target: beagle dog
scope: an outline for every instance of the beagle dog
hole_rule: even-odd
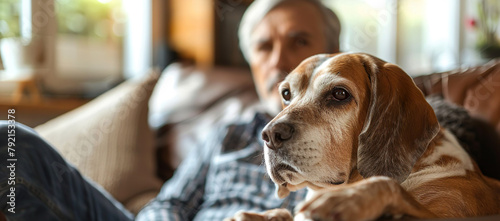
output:
[[[284,108],[263,130],[262,135],[265,142],[264,153],[266,169],[272,180],[277,186],[277,193],[280,198],[286,197],[289,192],[308,187],[308,198],[295,209],[295,220],[373,220],[383,216],[397,217],[406,216],[421,218],[481,216],[500,213],[500,182],[484,176],[473,161],[451,133],[440,127],[433,110],[411,78],[399,67],[367,54],[357,53],[317,55],[304,60],[279,86]],[[267,220],[273,218],[280,220],[294,220],[289,212],[283,209],[276,209],[259,214],[243,212],[238,213],[232,220]]]

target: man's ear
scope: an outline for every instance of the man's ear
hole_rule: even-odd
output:
[[[363,129],[359,136],[359,140],[357,156],[357,167],[360,173],[364,177],[379,175],[391,177],[401,182],[405,180],[410,173],[414,165],[426,149],[430,142],[440,130],[439,124],[432,108],[426,101],[422,93],[416,86],[410,76],[397,66],[365,54],[362,59],[365,69],[370,79],[371,95],[368,110]]]

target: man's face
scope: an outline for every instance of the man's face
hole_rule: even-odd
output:
[[[324,22],[317,7],[305,1],[290,1],[271,10],[255,28],[251,36],[250,64],[256,86],[261,102],[267,106],[270,114],[277,114],[281,109],[281,96],[278,91],[278,83],[282,81],[290,71],[292,71],[301,61],[310,56],[317,54],[326,52],[327,44],[324,29]]]

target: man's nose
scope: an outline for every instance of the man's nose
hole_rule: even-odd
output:
[[[262,138],[265,142],[266,146],[267,146],[271,149],[276,150],[282,147],[284,142],[291,139],[293,136],[294,132],[294,128],[291,124],[285,123],[276,123],[267,126],[264,129],[262,133]]]
[[[291,67],[290,56],[293,56],[288,53],[287,54],[286,48],[282,47],[275,47],[272,53],[271,62],[274,68],[279,70],[282,71],[287,72],[291,71],[294,67]]]

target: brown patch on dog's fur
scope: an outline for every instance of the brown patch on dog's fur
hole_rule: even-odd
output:
[[[442,127],[440,131],[429,144],[426,151],[422,154],[421,158],[426,158],[432,154],[434,153],[435,147],[435,146],[439,146],[443,144],[442,140],[444,137],[443,130]]]
[[[446,155],[442,155],[435,164],[442,167],[445,167],[452,164],[456,164],[461,163],[457,158],[450,156]]]
[[[428,157],[433,154],[436,148],[436,146],[439,146],[443,144],[443,142],[442,142],[444,138],[443,129],[441,128],[440,132],[436,135],[434,139],[430,142],[426,150],[419,159],[424,159]],[[420,161],[422,160],[419,160],[414,166],[412,170],[412,173],[414,173],[423,169],[424,169],[430,165],[424,164]]]
[[[493,194],[483,194],[486,192],[494,193],[496,189],[493,189],[484,182],[477,182],[478,180],[482,180],[482,176],[476,172],[468,171],[464,177],[449,177],[438,179],[428,182],[421,186],[414,189],[410,192],[415,198],[419,202],[435,214],[439,214],[440,217],[465,217],[489,215],[499,213],[498,208],[500,208],[498,196]]]
[[[299,91],[301,91],[305,92],[307,88],[309,85],[309,76],[304,74],[305,75],[301,75],[301,77],[299,81],[300,82],[299,85]]]
[[[354,183],[359,181],[363,179],[365,179],[358,173],[360,172],[356,169],[354,169],[350,174],[350,176],[347,182],[345,183]]]

